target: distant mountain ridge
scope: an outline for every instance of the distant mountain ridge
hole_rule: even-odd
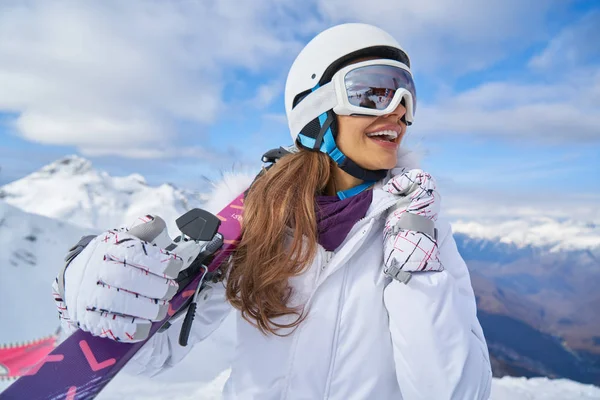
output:
[[[453,221],[453,232],[467,235],[473,240],[481,240],[498,244],[512,245],[516,248],[525,249],[532,247],[538,249],[542,249],[546,252],[554,252],[593,249],[600,249],[600,223],[564,218],[552,218],[542,214],[510,219],[468,220],[460,219]]]
[[[164,218],[171,233],[176,230],[175,219],[191,208],[199,206],[202,202],[201,194],[183,191],[167,183],[156,187],[149,186],[141,175],[133,174],[123,177],[113,177],[105,172],[94,169],[91,162],[78,156],[67,156],[50,164],[23,178],[0,188],[0,199],[25,211],[46,216],[96,230],[102,230],[130,224],[138,217],[150,213],[155,213]]]
[[[477,299],[479,318],[484,330],[494,362],[494,372],[498,375],[565,377],[583,382],[600,384],[600,294],[597,289],[600,285],[600,248],[554,251],[547,248],[531,246],[521,247],[514,244],[472,238],[462,234],[455,234],[457,245],[471,272],[471,279]]]
[[[122,177],[114,177],[105,172],[95,169],[89,160],[74,154],[60,159],[23,178],[0,187],[0,199],[29,212],[67,221],[73,224],[93,228],[104,229],[121,224],[129,224],[139,216],[149,213],[160,214],[167,222],[171,232],[175,227],[174,220],[184,212],[203,203],[203,194],[190,192],[167,183],[154,187],[148,185],[144,177],[139,174],[132,174]],[[600,224],[563,218],[552,218],[540,215],[517,219],[497,221],[469,220],[460,219],[452,221],[454,233],[466,235],[472,240],[478,240],[488,245],[492,243],[500,249],[509,249],[512,255],[514,250],[550,252],[595,249],[600,249]]]

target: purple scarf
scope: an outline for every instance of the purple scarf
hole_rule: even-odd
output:
[[[318,243],[324,247],[327,251],[334,251],[344,240],[356,222],[365,217],[367,211],[372,202],[373,194],[373,190],[366,190],[357,195],[341,200],[336,196],[316,196],[316,203]]]

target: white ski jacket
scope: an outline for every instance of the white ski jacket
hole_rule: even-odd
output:
[[[267,336],[241,318],[237,309],[237,344],[229,378],[224,390],[224,399],[257,399],[264,400],[297,399],[366,400],[407,399],[441,400],[448,399],[473,400],[489,398],[492,376],[487,345],[476,314],[476,304],[468,270],[458,251],[448,222],[438,220],[440,259],[446,270],[439,272],[415,273],[407,285],[386,277],[383,273],[383,247],[382,234],[386,211],[398,198],[383,191],[380,183],[374,190],[372,203],[365,217],[357,223],[335,252],[327,252],[320,246],[311,266],[301,275],[289,281],[294,291],[292,304],[308,304],[308,318],[288,337]],[[182,317],[166,331],[155,335],[128,364],[129,371],[153,375],[181,360],[191,348],[177,345]],[[212,286],[200,299],[190,339],[191,344],[203,340],[217,328],[232,308],[225,300],[223,283]],[[240,193],[221,191],[211,211],[217,211]]]

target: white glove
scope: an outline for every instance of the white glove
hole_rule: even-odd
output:
[[[435,225],[440,209],[440,196],[436,189],[436,183],[431,175],[419,169],[411,169],[394,177],[382,188],[386,191],[400,197],[399,201],[388,215],[384,229],[384,272],[388,275],[405,283],[409,282],[412,272],[431,271],[442,271],[443,267],[439,260],[439,250],[437,244],[437,233]]]
[[[166,317],[170,300],[178,290],[178,285],[174,279],[196,257],[191,254],[174,254],[163,249],[172,242],[166,231],[166,225],[160,217],[147,216],[139,219],[132,227],[107,231],[95,237],[71,259],[54,282],[54,295],[60,317],[68,322],[72,329],[79,328],[94,335],[124,342],[136,342],[144,340],[148,337],[152,321],[160,321]],[[178,250],[186,251],[180,245]],[[143,237],[149,241],[142,240],[138,237]]]

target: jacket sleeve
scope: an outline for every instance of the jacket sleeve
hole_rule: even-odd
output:
[[[201,292],[198,298],[196,313],[192,326],[187,347],[179,346],[179,336],[185,315],[184,313],[171,321],[171,325],[167,330],[155,334],[142,347],[124,368],[128,374],[141,374],[149,376],[155,375],[173,366],[182,360],[191,350],[195,344],[205,339],[218,328],[229,313],[232,307],[225,299],[225,287],[222,281],[209,286]]]
[[[384,292],[384,302],[389,314],[389,323],[398,383],[405,400],[422,399],[467,399],[471,400],[488,399],[490,395],[492,375],[488,349],[476,312],[476,303],[467,267],[457,249],[449,223],[438,221],[438,229],[444,233],[440,247],[440,258],[445,270],[440,272],[413,273],[412,279],[406,284],[394,280],[389,283]]]

